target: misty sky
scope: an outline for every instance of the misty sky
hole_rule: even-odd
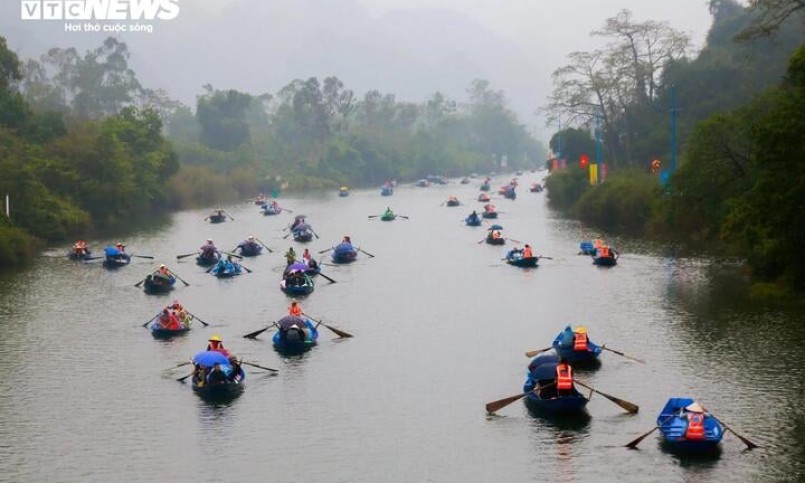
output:
[[[707,0],[373,0],[180,0],[181,12],[178,19],[155,24],[156,32],[121,35],[132,51],[131,63],[145,86],[163,88],[187,104],[193,104],[203,85],[210,82],[217,88],[234,88],[255,93],[274,92],[295,78],[336,75],[360,95],[372,88],[395,94],[402,100],[421,101],[438,89],[461,101],[467,84],[475,77],[484,78],[507,93],[512,107],[521,117],[521,121],[545,140],[549,135],[533,111],[544,103],[551,88],[551,74],[571,51],[592,49],[601,45],[601,39],[589,37],[589,32],[626,7],[640,20],[668,21],[672,27],[690,34],[697,49],[701,47],[710,24]],[[75,46],[82,51],[99,45],[105,35],[64,32],[63,22],[21,21],[19,0],[1,0],[0,5],[0,35],[6,36],[12,49],[24,57],[36,57],[51,46]]]

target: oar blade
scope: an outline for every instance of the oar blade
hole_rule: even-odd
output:
[[[253,339],[255,338],[264,332],[265,332],[273,328],[273,325],[248,334],[247,334],[243,336],[244,338]]]
[[[512,396],[488,403],[485,407],[488,414],[492,414],[505,407],[523,398],[527,393],[522,393],[515,396]]]
[[[655,426],[654,428],[628,443],[624,446],[632,449],[636,449],[637,445],[643,440],[659,428],[659,426]]]
[[[344,331],[331,326],[327,324],[322,323],[324,326],[337,335],[342,338],[350,338],[354,337],[353,335],[348,333]]]
[[[530,358],[534,357],[539,354],[550,350],[553,348],[551,347],[547,347],[547,348],[536,350],[529,351],[525,352],[525,356]]]
[[[576,383],[606,398],[614,403],[618,405],[628,412],[634,414],[639,411],[639,406],[633,403],[602,392],[578,380],[575,380]]]

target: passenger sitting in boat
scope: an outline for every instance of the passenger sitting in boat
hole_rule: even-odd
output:
[[[389,208],[391,207],[387,207],[383,215],[381,216],[386,217],[393,217],[394,215],[393,211]]]
[[[225,355],[225,356],[229,356],[229,352],[223,347],[221,337],[218,335],[214,335],[210,337],[208,346],[207,347],[207,351],[214,351],[219,352]]]
[[[491,234],[491,237],[494,239],[498,239],[502,238],[502,233],[499,231],[501,230],[493,230]]]
[[[125,245],[120,242],[116,242],[115,246],[121,254],[125,253]]]
[[[294,271],[289,273],[286,277],[286,286],[303,286],[306,281],[303,273],[299,271]]]
[[[558,396],[569,395],[573,389],[573,378],[571,366],[566,362],[562,361],[557,365],[556,370],[557,378],[556,385]]]
[[[688,423],[684,436],[686,440],[697,441],[705,440],[705,432],[704,421],[705,417],[704,408],[696,402],[695,402],[685,407],[683,415],[687,419]]]
[[[169,277],[174,276],[166,266],[165,264],[161,264],[159,268],[157,273],[166,277]]]
[[[286,258],[287,266],[289,266],[295,262],[297,254],[293,248],[294,247],[290,247],[288,251],[286,252],[285,257]]]
[[[89,252],[88,247],[86,242],[82,240],[78,240],[73,246],[74,253],[77,255],[82,256],[87,255]]]
[[[484,206],[484,208],[485,212],[490,213],[495,212],[495,206],[491,204],[488,204]]]
[[[509,259],[519,259],[524,257],[523,252],[524,254],[524,250],[520,248],[517,247],[512,249],[507,253],[506,258]]]
[[[241,368],[241,364],[235,356],[229,356],[229,362],[233,370],[229,373],[227,380],[231,382],[239,379],[240,375]]]
[[[289,310],[289,315],[294,316],[301,317],[303,314],[301,307],[296,299],[292,299],[291,305],[289,307],[288,312]]]
[[[239,249],[244,250],[242,249],[247,249],[252,248],[257,245],[257,243],[254,236],[248,236],[246,240],[243,241],[237,245],[236,250]]]
[[[479,216],[475,210],[473,210],[473,212],[468,217],[471,222],[477,222]]]
[[[212,239],[207,239],[205,244],[202,245],[199,249],[201,252],[201,256],[206,258],[210,258],[216,255],[221,255],[217,248],[214,244]]]
[[[532,249],[529,244],[525,244],[524,248],[522,252],[522,257],[525,258],[530,258],[534,257]]]
[[[350,244],[351,246],[351,240],[350,236],[344,236],[342,240],[342,243]]]
[[[159,317],[159,324],[162,329],[171,330],[181,330],[181,325],[177,317],[171,312],[167,308],[162,311]]]
[[[599,258],[617,258],[617,252],[613,249],[603,244],[596,252],[596,256]]]
[[[207,385],[212,385],[225,383],[228,379],[227,375],[222,368],[220,364],[216,363],[209,371],[206,378]]]

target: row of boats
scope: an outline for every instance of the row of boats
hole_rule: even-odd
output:
[[[548,348],[525,352],[527,357],[532,358],[527,367],[526,377],[521,394],[491,402],[486,405],[487,412],[492,414],[522,398],[530,412],[542,417],[570,417],[586,413],[586,406],[593,394],[598,394],[618,405],[631,414],[639,412],[639,406],[623,399],[604,393],[577,379],[574,374],[574,368],[593,370],[600,368],[600,356],[605,350],[640,363],[644,361],[591,341],[585,327],[569,325],[558,334]],[[686,454],[709,454],[718,453],[725,432],[731,432],[751,449],[758,446],[727,426],[698,402],[688,397],[671,397],[657,415],[655,427],[624,445],[633,449],[650,434],[658,429],[663,447],[671,451]],[[576,388],[576,384],[590,391],[588,397]]]

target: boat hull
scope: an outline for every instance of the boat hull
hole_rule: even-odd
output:
[[[103,266],[107,268],[112,269],[119,268],[127,265],[131,263],[131,258],[127,255],[118,255],[114,257],[106,257],[103,262]]]
[[[593,264],[599,266],[609,267],[617,265],[617,261],[615,257],[593,257]]]
[[[216,264],[221,258],[216,254],[215,255],[207,257],[200,255],[196,257],[196,261],[197,265],[202,266],[212,266]]]
[[[275,350],[280,353],[287,354],[301,353],[307,351],[317,344],[317,340],[319,335],[317,328],[309,319],[305,319],[305,333],[303,338],[298,336],[302,334],[296,333],[297,337],[292,337],[286,332],[280,331],[276,332],[272,338],[272,342]]]
[[[484,212],[482,215],[483,218],[488,219],[497,219],[498,217],[498,213],[496,212]]]
[[[293,237],[294,241],[304,243],[312,241],[314,235],[309,231],[302,231],[304,232],[297,231],[293,231]]]
[[[503,238],[497,238],[487,237],[485,240],[487,244],[494,245],[504,245],[505,243],[505,239]]]
[[[573,347],[573,329],[569,326],[557,335],[552,344],[552,346],[558,356],[572,364],[592,365],[600,363],[599,357],[603,348],[588,339],[587,343],[588,351],[576,351]]]
[[[173,330],[164,328],[157,322],[153,322],[149,327],[152,336],[157,339],[168,339],[176,336],[180,336],[185,334],[190,331],[190,327],[184,326],[182,328]]]
[[[479,218],[465,218],[465,222],[467,226],[473,226],[477,227],[482,225],[482,220]]]
[[[539,258],[537,257],[530,257],[526,258],[520,258],[508,259],[506,260],[508,264],[514,266],[524,268],[533,268],[538,266],[538,262]]]
[[[245,245],[240,247],[241,255],[245,257],[250,257],[259,256],[262,252],[262,246],[258,245]]]
[[[155,281],[159,279],[151,275],[147,276],[143,285],[144,292],[148,294],[152,294],[156,295],[161,294],[165,294],[174,289],[176,281],[175,277],[163,278],[161,282]]]
[[[226,221],[226,216],[224,215],[212,215],[208,218],[210,223],[215,224],[222,223]]]

